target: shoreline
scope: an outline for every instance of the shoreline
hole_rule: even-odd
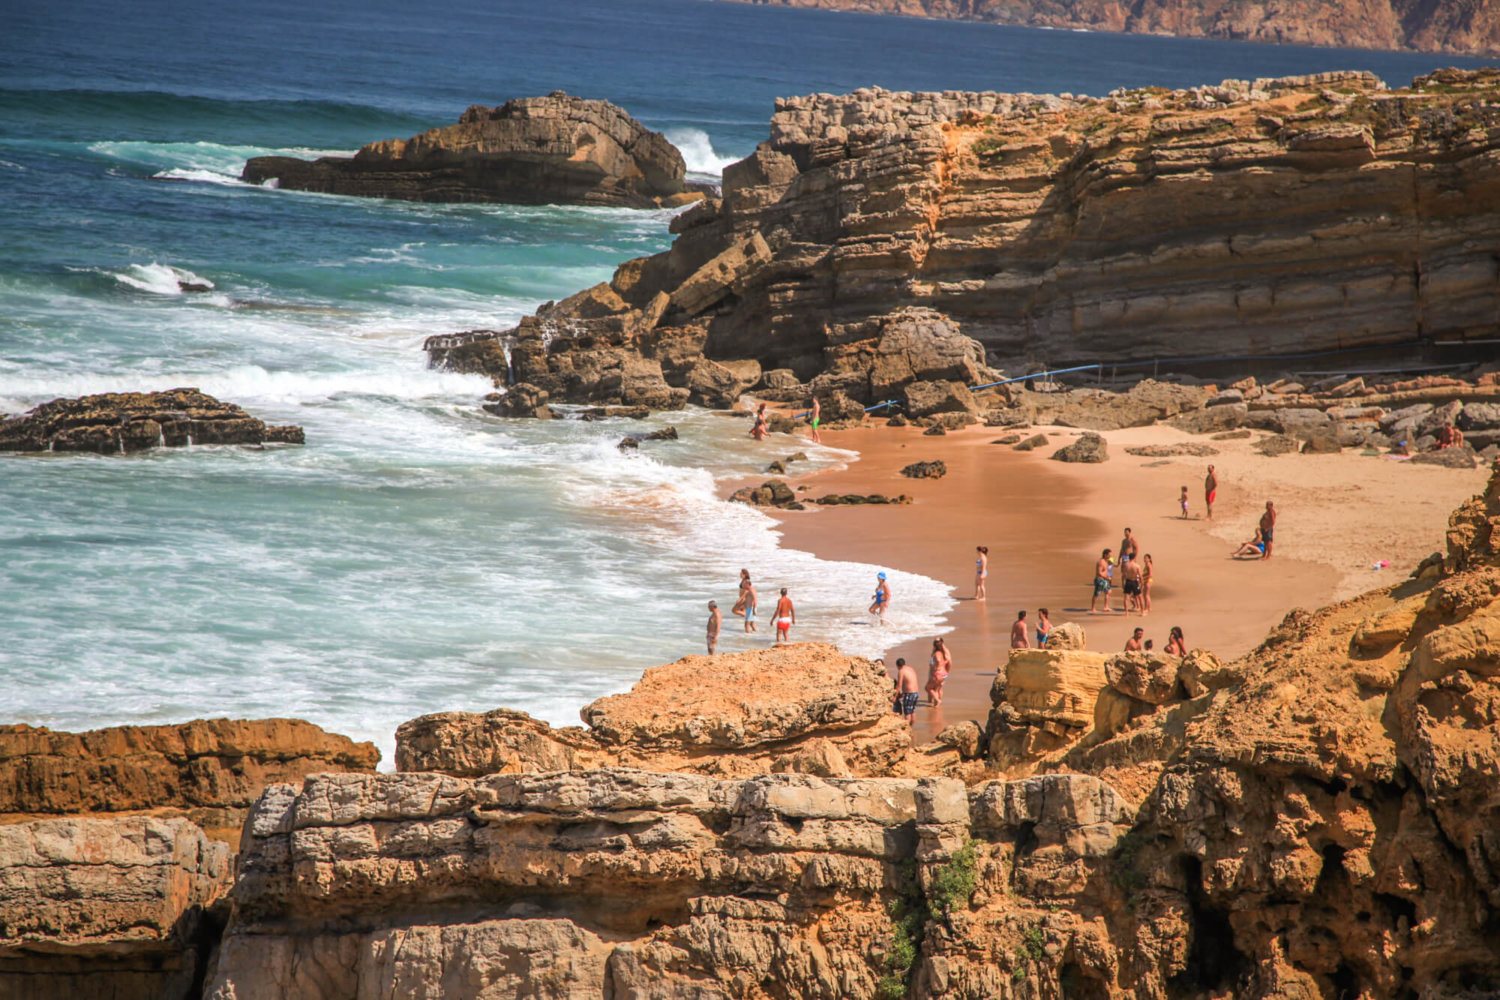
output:
[[[1052,443],[1025,454],[991,441],[1013,431],[976,425],[940,436],[872,423],[863,428],[823,432],[824,443],[860,454],[845,466],[782,477],[794,489],[805,485],[813,497],[826,492],[909,493],[912,505],[813,508],[805,512],[765,509],[779,522],[780,544],[825,558],[866,562],[917,573],[950,585],[956,602],[941,630],[888,648],[886,662],[905,657],[925,684],[932,636],[942,634],[955,662],[940,708],[919,707],[913,740],[925,743],[945,726],[972,718],[983,725],[990,709],[989,686],[1008,653],[1010,628],[1019,609],[1027,609],[1028,627],[1044,605],[1054,625],[1075,620],[1087,629],[1089,649],[1117,652],[1138,624],[1160,651],[1171,625],[1182,627],[1189,648],[1206,647],[1227,661],[1249,653],[1292,608],[1318,608],[1403,579],[1428,554],[1442,547],[1449,512],[1482,487],[1489,471],[1413,467],[1360,454],[1261,456],[1250,449],[1257,437],[1217,442],[1160,425],[1105,432],[1111,457],[1095,466],[1050,461],[1047,456],[1082,432],[1068,427],[1033,427],[1022,434],[1048,433]],[[1105,546],[1116,550],[1127,525],[1155,564],[1152,614],[1089,614],[1093,562]],[[1280,516],[1273,558],[1264,561],[1231,559],[1232,548],[1251,536],[1266,498],[1276,501]],[[1219,448],[1218,456],[1153,458],[1127,455],[1124,447],[1189,443]],[[987,601],[973,601],[973,560],[979,543],[990,547]],[[909,462],[943,460],[949,471],[943,479],[906,479],[898,471]],[[1203,476],[1209,463],[1216,464],[1220,485],[1213,521],[1203,518]],[[1191,518],[1180,517],[1179,486],[1189,486]],[[892,618],[900,615],[901,594],[892,597]],[[1391,565],[1378,571],[1369,566],[1381,558]],[[1117,582],[1110,605],[1122,597]]]

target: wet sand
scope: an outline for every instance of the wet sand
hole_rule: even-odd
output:
[[[1212,442],[1161,426],[1106,433],[1111,461],[1094,466],[1051,462],[1047,457],[1079,432],[1065,428],[1034,428],[1053,435],[1053,445],[1024,454],[991,442],[1007,431],[977,426],[943,436],[925,436],[916,428],[871,427],[823,434],[825,444],[860,452],[848,467],[786,479],[815,497],[828,492],[911,494],[912,505],[840,507],[781,513],[783,545],[834,558],[887,565],[949,582],[958,601],[945,640],[955,660],[942,706],[919,708],[915,736],[922,742],[950,723],[988,717],[990,684],[1007,653],[1010,627],[1023,607],[1032,623],[1040,606],[1050,608],[1052,622],[1079,621],[1088,631],[1089,649],[1119,651],[1137,624],[1162,649],[1171,625],[1182,627],[1189,647],[1207,647],[1227,659],[1246,653],[1293,607],[1315,608],[1373,587],[1398,582],[1428,553],[1441,547],[1448,512],[1482,486],[1487,473],[1407,466],[1357,454],[1266,457],[1250,452],[1251,441]],[[1154,562],[1153,611],[1148,615],[1089,614],[1093,563],[1105,546],[1116,550],[1127,525]],[[1233,543],[1250,537],[1266,498],[1277,500],[1281,516],[1272,560],[1241,561],[1230,558]],[[1202,442],[1222,450],[1214,457],[1141,458],[1124,454],[1124,446]],[[898,646],[887,654],[887,664],[904,655],[926,683],[931,638]],[[949,474],[940,480],[907,480],[898,470],[914,461],[944,460]],[[973,601],[975,545],[989,546],[988,600]],[[1215,462],[1221,483],[1214,521],[1203,519],[1203,474]],[[1193,518],[1180,518],[1179,486],[1188,485]],[[1394,565],[1382,571],[1369,571],[1368,562],[1384,557]],[[851,605],[865,610],[868,594],[851,595]],[[901,594],[893,593],[891,617],[900,616]],[[1372,537],[1372,525],[1399,529]],[[1110,599],[1116,608],[1122,596],[1117,586]]]

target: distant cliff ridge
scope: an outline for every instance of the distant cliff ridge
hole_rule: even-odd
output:
[[[977,21],[1026,26],[1227,39],[1271,43],[1384,50],[1409,50],[1484,55],[1500,51],[1500,9],[1491,4],[1444,0],[1287,0],[1273,4],[1243,0],[970,0],[740,0],[746,2],[792,7]]]

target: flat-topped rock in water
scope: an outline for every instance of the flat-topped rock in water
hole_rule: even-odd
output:
[[[522,204],[579,204],[636,207],[678,206],[702,197],[701,190],[685,182],[685,163],[680,153],[662,134],[650,131],[613,103],[554,93],[545,97],[519,98],[493,108],[475,104],[453,125],[433,129],[406,140],[390,139],[363,146],[354,157],[323,157],[313,161],[277,156],[249,159],[241,178],[256,185],[275,180],[279,187],[326,193],[431,202],[488,202]]]
[[[153,447],[216,444],[304,443],[303,429],[295,426],[269,426],[234,404],[224,403],[191,387],[151,393],[110,393],[50,401],[24,414],[0,420],[0,451],[125,453],[145,450]]]
[[[630,692],[599,699],[581,710],[589,729],[574,727],[555,729],[522,713],[503,709],[484,714],[442,713],[411,720],[397,729],[396,761],[400,771],[434,771],[467,777],[493,773],[624,766],[663,771],[697,771],[723,775],[806,769],[806,754],[836,759],[841,773],[858,776],[898,774],[911,741],[908,729],[890,710],[889,681],[880,665],[841,653],[824,643],[799,643],[765,650],[713,656],[693,656],[647,670]],[[726,614],[726,628],[736,620]]]

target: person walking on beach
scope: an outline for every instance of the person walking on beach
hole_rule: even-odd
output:
[[[1181,489],[1179,500],[1181,512],[1181,519],[1189,519],[1189,499],[1188,488],[1185,484]]]
[[[1038,618],[1035,627],[1037,648],[1045,647],[1047,639],[1052,629],[1047,608],[1038,608]]]
[[[1134,559],[1122,567],[1122,581],[1126,613],[1133,609],[1139,611],[1144,614],[1141,598],[1142,590],[1142,569],[1140,560]]]
[[[743,611],[746,633],[753,633],[758,631],[755,620],[756,614],[757,594],[753,584],[747,576],[743,582],[744,607]]]
[[[988,546],[976,546],[977,555],[976,564],[975,600],[986,600],[986,585],[988,561]]]
[[[1141,589],[1138,601],[1143,616],[1152,609],[1151,590],[1154,572],[1154,567],[1151,555],[1148,553],[1143,556],[1142,562],[1140,583]]]
[[[933,650],[929,665],[930,671],[926,689],[932,707],[940,707],[943,697],[943,684],[951,669],[951,657],[942,638],[935,638],[933,642]]]
[[[1020,610],[1011,630],[1010,645],[1011,649],[1024,649],[1030,646],[1026,619],[1027,611]]]
[[[820,402],[816,394],[812,398],[812,403],[810,424],[811,428],[811,442],[815,444],[821,444],[819,429],[821,414]]]
[[[706,637],[707,641],[707,652],[710,656],[714,655],[722,624],[722,615],[715,601],[708,601],[709,614]]]
[[[887,579],[887,574],[882,570],[878,575],[878,581],[872,604],[869,609],[869,613],[876,615],[881,625],[885,624],[885,615],[891,599],[891,594]]]
[[[1205,492],[1205,502],[1207,513],[1207,519],[1212,519],[1212,507],[1216,497],[1216,493],[1218,484],[1214,465],[1208,465],[1204,486]]]
[[[1181,627],[1173,626],[1169,632],[1169,639],[1163,651],[1166,655],[1180,656],[1187,656],[1187,651],[1183,633]]]
[[[1125,642],[1124,651],[1128,652],[1137,651],[1142,651],[1144,639],[1143,628],[1138,627],[1133,630],[1132,636]]]
[[[1109,599],[1109,593],[1111,586],[1110,575],[1112,571],[1111,560],[1111,549],[1105,548],[1096,564],[1093,585],[1093,597],[1090,608],[1090,614],[1096,613],[1096,607],[1101,596],[1104,598],[1104,612],[1110,612]]]
[[[779,645],[789,642],[789,628],[796,623],[794,605],[788,595],[787,588],[781,588],[780,595],[774,614],[776,633],[774,644]]]
[[[1269,559],[1272,554],[1272,548],[1273,536],[1277,515],[1272,501],[1267,501],[1265,511],[1261,516],[1259,524],[1261,535],[1261,539],[1264,545],[1262,559]]]
[[[913,724],[916,710],[919,700],[919,679],[915,669],[908,665],[905,658],[898,658],[896,662],[897,672],[893,705],[893,711],[904,716],[909,725]]]
[[[751,586],[750,575],[748,569],[741,568],[739,583],[739,594],[735,603],[731,609],[732,614],[743,617],[746,605],[747,592]]]
[[[767,404],[761,401],[756,411],[750,436],[757,441],[764,440],[768,433],[768,420],[766,412]]]

